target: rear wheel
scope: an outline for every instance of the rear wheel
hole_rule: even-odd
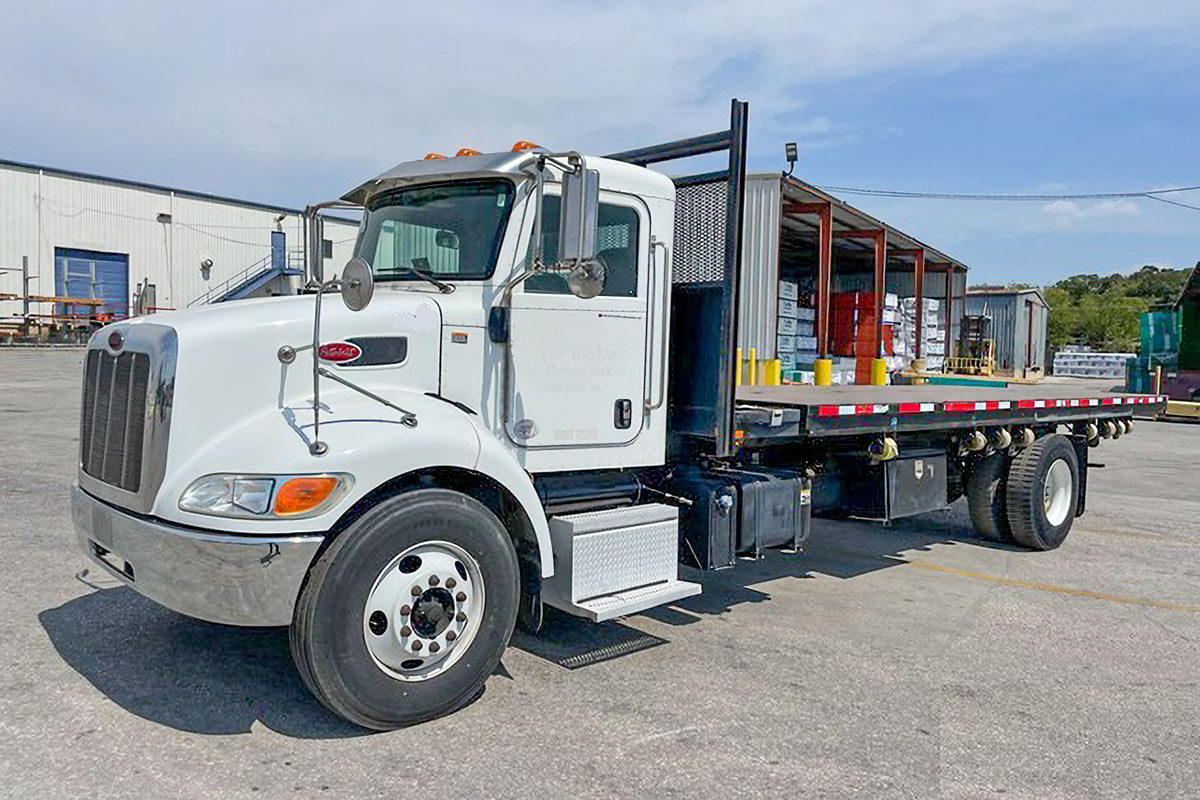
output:
[[[1075,448],[1065,436],[1050,435],[1038,439],[1014,458],[1008,474],[1006,494],[1007,515],[1013,539],[1021,545],[1038,550],[1051,550],[1061,545],[1069,533],[1078,504],[1079,490],[1079,467]]]
[[[314,566],[299,599],[291,629],[291,653],[305,684],[329,709],[357,725],[382,731],[438,717],[459,708],[476,696],[501,657],[513,629],[519,600],[519,572],[515,551],[507,532],[492,512],[470,497],[446,489],[424,489],[395,497],[371,509],[335,540]]]
[[[967,478],[966,492],[970,517],[975,531],[981,536],[998,541],[1013,541],[1007,513],[1006,482],[1010,460],[1003,453],[992,453],[978,462]]]

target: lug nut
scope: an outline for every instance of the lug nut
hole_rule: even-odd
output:
[[[466,594],[460,590],[455,596],[456,601],[460,602],[464,602],[467,598]]]
[[[413,586],[410,591],[414,597],[419,596],[423,593],[419,586]]]
[[[401,607],[400,612],[401,615],[406,616],[411,613],[411,609],[409,605],[405,605]]]
[[[409,626],[405,625],[400,630],[400,634],[403,636],[407,636],[411,635],[412,631]]]
[[[437,586],[439,583],[439,579],[436,575],[429,577],[429,581],[430,586]]]
[[[453,642],[457,638],[457,634],[452,629],[451,631],[447,631],[446,636],[447,641]]]
[[[459,622],[464,622],[466,619],[466,614],[460,610],[456,615],[455,619]]]
[[[418,651],[422,649],[422,643],[419,639],[414,641],[412,646],[414,651]]]
[[[440,645],[436,642],[432,642],[429,647],[429,651],[434,654],[440,650]]]
[[[445,584],[446,588],[451,589],[456,586],[456,580],[452,577],[447,579]]]

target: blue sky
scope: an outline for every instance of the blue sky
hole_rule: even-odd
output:
[[[722,128],[731,95],[751,101],[751,170],[782,169],[784,141],[801,141],[800,176],[816,184],[946,192],[1071,193],[1134,190],[1200,184],[1200,2],[1165,0],[1151,4],[1068,0],[890,0],[730,3],[726,0],[418,4],[370,2],[171,3],[132,1],[123,3],[27,4],[6,10],[6,45],[0,52],[0,156],[290,205],[336,195],[372,173],[430,150],[505,149],[517,138],[599,153]],[[973,282],[1024,281],[1047,283],[1073,273],[1127,271],[1147,263],[1182,266],[1200,261],[1200,213],[1146,200],[985,203],[847,197],[850,201],[970,264]],[[1174,198],[1200,206],[1200,191]]]

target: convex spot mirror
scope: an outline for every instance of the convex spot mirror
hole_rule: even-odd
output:
[[[361,257],[355,257],[348,262],[343,270],[340,283],[341,287],[341,296],[346,306],[352,311],[361,311],[369,304],[373,296],[374,283],[370,265]]]
[[[573,295],[582,299],[591,299],[602,293],[605,284],[606,274],[606,268],[602,259],[590,258],[576,263],[566,276],[567,285]]]
[[[448,230],[438,230],[435,235],[435,242],[437,246],[449,249],[459,249],[459,237],[455,232]]]

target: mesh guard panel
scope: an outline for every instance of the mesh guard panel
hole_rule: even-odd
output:
[[[680,179],[677,183],[674,247],[673,284],[685,284],[723,282],[725,269],[726,210],[727,206],[728,182],[725,175],[695,179]]]

